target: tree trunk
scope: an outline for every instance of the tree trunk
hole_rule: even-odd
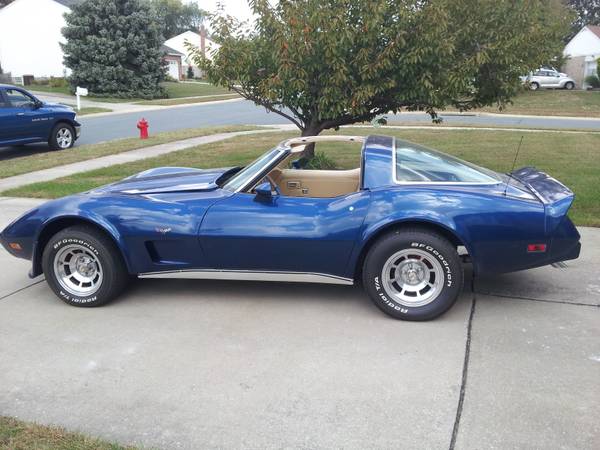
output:
[[[306,146],[304,153],[304,157],[303,158],[307,161],[311,159],[315,156],[315,143],[311,143]],[[302,130],[301,137],[311,136],[315,136],[319,134],[320,130],[315,126],[310,126]]]

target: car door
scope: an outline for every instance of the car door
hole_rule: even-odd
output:
[[[547,73],[548,81],[548,87],[559,87],[560,85],[560,76],[558,72],[549,70],[545,73]]]
[[[11,131],[14,125],[12,122],[12,116],[10,106],[6,100],[4,94],[3,89],[0,88],[0,145],[10,141]]]
[[[370,196],[369,191],[364,190],[334,198],[310,198],[278,195],[267,201],[254,194],[246,193],[237,193],[213,205],[206,214],[200,228],[200,240],[202,248],[215,269],[232,270],[274,271],[328,274],[344,276],[347,264],[367,212]]]
[[[48,124],[48,118],[46,112],[38,110],[36,99],[28,94],[24,91],[16,88],[6,88],[4,91],[5,97],[9,104],[9,111],[11,123],[9,134],[12,141],[27,143],[28,142],[34,142],[47,139],[48,135],[46,131]]]

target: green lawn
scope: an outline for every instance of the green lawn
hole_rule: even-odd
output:
[[[218,133],[251,130],[257,128],[246,126],[227,126],[223,127],[214,127],[186,129],[176,131],[153,134],[148,139],[130,138],[112,141],[104,143],[76,146],[70,149],[44,152],[18,158],[3,163],[0,167],[0,179],[34,171],[86,160],[108,155],[115,154],[150,146],[195,137]]]
[[[99,113],[108,112],[112,112],[112,110],[107,108],[95,107],[82,107],[81,110],[77,111],[77,115],[81,115],[79,116],[86,115]]]
[[[533,165],[551,174],[573,189],[577,198],[570,214],[578,225],[600,226],[600,191],[597,185],[600,168],[600,135],[591,133],[572,134],[566,133],[525,133],[508,131],[450,130],[439,129],[425,130],[398,130],[385,128],[375,131],[382,134],[393,135],[434,147],[472,162],[502,172],[510,171],[517,145],[522,135],[525,135],[517,166]],[[8,191],[2,195],[47,198],[54,198],[90,189],[150,168],[162,166],[188,166],[204,168],[244,165],[284,138],[294,136],[294,133],[270,133],[235,138],[225,141],[184,150],[158,157],[96,170],[50,181],[37,183]],[[357,148],[345,145],[328,143],[319,147],[335,160],[340,168],[358,167],[359,153]],[[343,134],[373,134],[373,129],[351,128],[342,130]]]
[[[208,96],[232,93],[226,89],[206,83],[194,82],[163,82],[162,85],[166,90],[169,99],[173,99],[189,97]],[[33,85],[26,88],[34,92],[41,92],[71,95],[68,87],[52,87],[48,85]],[[98,97],[90,96],[86,99],[102,102],[112,103],[133,102],[144,102],[143,99],[127,99],[107,97]]]
[[[61,428],[57,427],[44,426],[26,422],[7,417],[0,416],[0,450],[134,450],[135,448],[129,446],[125,447],[117,444],[90,437],[77,433],[68,432]]]
[[[178,98],[198,96],[202,96],[224,94],[232,93],[224,88],[205,83],[195,82],[165,82],[161,84],[167,89],[169,98]]]
[[[504,110],[500,111],[496,108],[490,107],[482,109],[482,111],[498,113],[532,115],[565,116],[596,117],[600,117],[600,91],[588,91],[542,90],[537,91],[525,91],[514,99],[512,105],[508,105]]]

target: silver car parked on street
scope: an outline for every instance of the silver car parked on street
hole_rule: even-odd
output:
[[[528,84],[531,90],[537,90],[541,88],[545,88],[564,89],[571,90],[575,88],[575,81],[563,73],[561,73],[553,69],[541,68],[536,71],[531,73],[527,77],[522,77],[522,81],[527,84]]]

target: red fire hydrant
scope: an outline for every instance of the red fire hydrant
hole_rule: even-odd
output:
[[[148,137],[148,126],[149,128],[148,122],[144,119],[146,118],[143,118],[137,123],[137,127],[140,131],[140,139],[147,139]]]

